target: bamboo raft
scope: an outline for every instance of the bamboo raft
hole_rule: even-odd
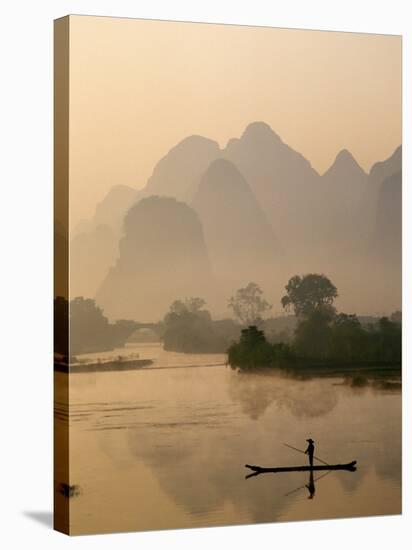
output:
[[[308,471],[317,471],[340,470],[344,470],[353,472],[356,471],[356,461],[352,461],[352,462],[345,464],[324,465],[308,466],[281,467],[274,468],[262,467],[253,465],[245,464],[245,467],[251,470],[256,473],[280,473],[285,472]]]

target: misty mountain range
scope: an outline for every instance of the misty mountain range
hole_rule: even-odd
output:
[[[289,277],[296,273],[319,272],[328,274],[340,291],[340,306],[351,312],[372,313],[400,308],[402,155],[400,146],[388,159],[376,163],[367,175],[348,150],[341,151],[330,168],[322,175],[318,174],[304,157],[290,147],[264,122],[254,122],[247,127],[240,138],[231,139],[223,150],[215,141],[199,136],[187,137],[169,151],[157,164],[144,189],[138,190],[122,185],[114,186],[97,206],[93,218],[78,225],[71,239],[71,295],[93,296],[109,318],[133,318],[147,321],[162,318],[173,300],[192,295],[204,296],[213,314],[226,315],[227,298],[238,288],[253,280],[261,286],[276,312],[283,288]]]

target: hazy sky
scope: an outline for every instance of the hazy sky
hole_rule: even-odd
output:
[[[231,137],[239,137],[249,122],[260,120],[267,122],[284,141],[304,155],[320,173],[324,172],[342,148],[348,148],[366,171],[375,161],[387,158],[401,142],[401,37],[393,36],[167,22],[80,16],[71,16],[70,107],[70,190],[72,224],[93,214],[95,205],[114,184],[125,184],[138,188],[144,186],[155,164],[171,147],[188,135],[199,134],[217,140],[222,148]]]

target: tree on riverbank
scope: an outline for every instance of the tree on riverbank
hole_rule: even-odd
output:
[[[313,273],[302,276],[296,275],[290,278],[285,288],[287,293],[281,298],[281,303],[285,310],[293,309],[298,320],[298,324],[295,331],[293,347],[298,355],[325,359],[330,354],[331,324],[336,314],[334,300],[338,295],[337,289],[326,275]]]
[[[251,282],[245,288],[241,288],[237,290],[236,294],[229,299],[228,307],[232,310],[236,318],[244,325],[257,325],[262,321],[262,317],[265,312],[269,311],[272,307],[263,297],[263,292],[259,286],[255,283]]]
[[[133,333],[137,326],[135,322],[130,320],[119,320],[114,323],[110,323],[94,300],[78,296],[69,302],[65,298],[56,297],[54,301],[54,331],[55,351],[64,356],[69,355],[67,334],[70,329],[70,355],[92,352],[105,351],[123,346],[129,336]]]
[[[362,326],[356,315],[337,313],[333,303],[338,294],[336,287],[325,275],[311,274],[301,277],[297,275],[291,278],[286,287],[287,294],[281,300],[284,309],[293,308],[297,317],[297,324],[294,335],[289,344],[272,344],[267,341],[263,332],[252,326],[242,331],[241,340],[228,349],[230,365],[242,368],[280,366],[290,366],[315,362],[338,364],[359,362],[378,363],[401,363],[401,315],[395,312],[393,320],[383,317],[377,322]]]
[[[332,283],[329,278],[322,274],[308,274],[303,276],[295,275],[288,282],[285,288],[287,293],[281,298],[281,303],[285,310],[293,308],[296,316],[307,318],[314,313],[322,311],[326,315],[333,316],[335,310],[333,306],[334,299],[338,296],[337,288]]]
[[[228,350],[228,361],[232,368],[240,367],[248,369],[270,367],[286,365],[293,359],[290,347],[285,343],[272,344],[267,341],[263,331],[253,325],[241,331],[240,342],[231,345]]]
[[[169,310],[164,319],[164,330],[163,337],[164,349],[168,351],[174,351],[188,353],[218,353],[226,351],[231,341],[235,340],[239,334],[239,329],[232,320],[213,321],[209,311],[205,308],[206,302],[201,298],[193,297],[182,300],[178,300],[172,303]]]

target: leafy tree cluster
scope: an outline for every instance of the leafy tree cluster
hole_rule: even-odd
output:
[[[269,311],[272,307],[263,297],[263,292],[257,284],[251,281],[246,287],[237,290],[236,294],[229,299],[228,307],[233,311],[236,318],[244,325],[256,325],[262,322],[262,317],[265,312]]]
[[[193,298],[174,301],[164,319],[164,326],[163,341],[165,350],[189,353],[212,353],[225,352],[230,342],[238,337],[239,330],[235,323],[231,320],[213,321],[208,310],[205,309],[206,303],[202,298],[193,297]]]
[[[334,300],[338,295],[337,289],[325,275],[315,274],[308,274],[304,276],[295,275],[291,278],[285,287],[286,293],[281,300],[282,306],[287,310],[293,307],[296,317],[308,317],[314,313],[320,313],[327,317],[331,317],[335,313],[335,309],[333,305]]]
[[[104,351],[123,346],[128,338],[136,328],[137,324],[133,321],[127,320],[119,320],[114,323],[109,323],[108,319],[103,315],[103,311],[97,306],[94,300],[78,296],[69,302],[65,298],[56,297],[54,301],[54,333],[55,351],[65,357],[69,356],[69,341],[70,343],[70,355],[92,352]],[[68,340],[68,333],[71,339]]]
[[[327,320],[315,313],[308,318],[301,321],[296,329],[293,347],[296,354],[301,357],[316,359],[327,359],[348,362],[378,362],[399,363],[401,359],[401,325],[390,320],[386,317],[382,317],[377,323],[363,327],[356,315],[350,315],[342,313],[335,315],[332,320]]]
[[[285,288],[287,293],[282,299],[282,305],[286,308],[293,307],[298,320],[293,343],[293,350],[297,356],[314,359],[324,359],[353,362],[359,361],[394,362],[401,362],[401,316],[399,311],[392,315],[395,320],[390,320],[386,317],[381,318],[377,324],[371,324],[364,328],[355,314],[337,313],[333,303],[338,294],[336,288],[325,275],[310,274],[302,277],[296,276],[291,278]]]
[[[337,289],[325,275],[317,274],[310,274],[303,276],[294,275],[285,287],[286,293],[281,302],[286,311],[292,309],[298,319],[293,338],[287,344],[267,342],[264,333],[253,326],[243,330],[240,341],[229,348],[228,352],[230,365],[245,368],[291,364],[307,360],[329,362],[333,364],[362,362],[393,363],[401,363],[401,312],[395,312],[390,318],[384,317],[377,322],[363,327],[356,315],[337,313],[333,303],[338,294]]]
[[[282,343],[272,344],[267,341],[263,331],[253,325],[242,330],[240,341],[231,345],[228,350],[228,361],[232,368],[241,367],[247,369],[260,368],[287,365],[294,359],[289,345]]]

